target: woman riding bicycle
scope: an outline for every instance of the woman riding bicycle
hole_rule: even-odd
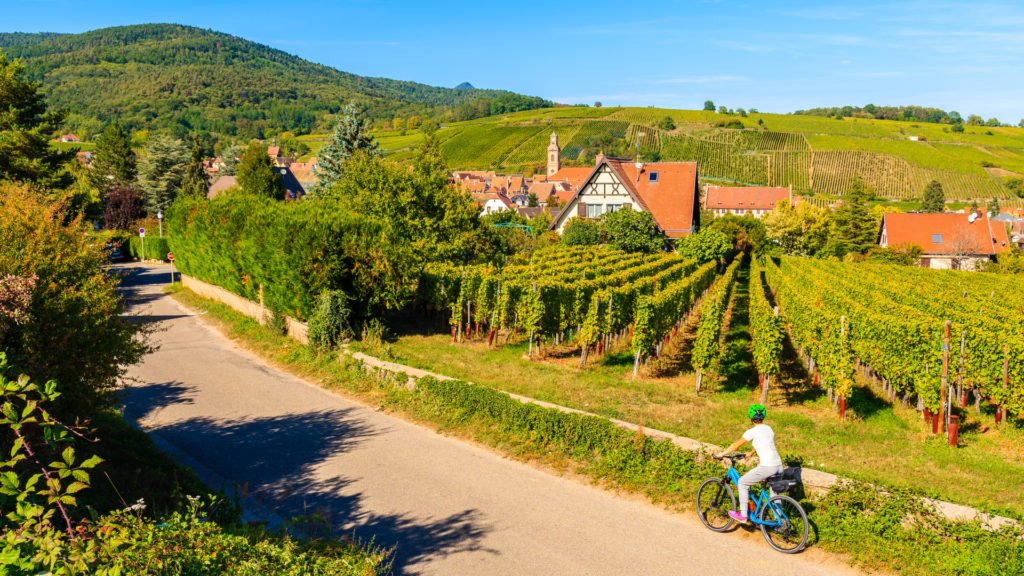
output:
[[[727,454],[735,451],[747,442],[752,443],[759,460],[759,465],[742,476],[738,482],[739,494],[739,511],[730,511],[729,515],[733,520],[743,523],[748,522],[748,507],[750,487],[763,481],[770,477],[783,471],[783,463],[775,445],[775,434],[771,427],[763,423],[766,416],[766,408],[760,404],[754,404],[749,407],[747,412],[753,426],[717,457],[722,458]]]

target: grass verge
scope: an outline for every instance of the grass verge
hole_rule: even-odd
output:
[[[290,372],[322,384],[325,388],[342,390],[367,402],[459,437],[482,442],[512,456],[583,474],[600,484],[642,494],[673,509],[688,506],[697,483],[706,476],[721,473],[721,467],[693,452],[613,426],[604,418],[568,414],[530,404],[522,404],[491,388],[462,382],[425,379],[411,392],[397,379],[366,374],[354,361],[339,361],[332,355],[317,356],[304,346],[269,331],[226,306],[180,290],[173,296],[192,308],[207,312],[205,319],[254,353]],[[855,564],[911,575],[950,574],[1003,575],[1024,573],[1024,530],[1014,526],[997,532],[984,530],[978,522],[948,522],[929,510],[917,496],[897,490],[883,492],[855,481],[833,489],[826,497],[805,503],[810,510],[818,546],[848,555]]]

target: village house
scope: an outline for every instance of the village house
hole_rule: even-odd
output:
[[[923,267],[940,269],[975,270],[980,263],[991,260],[1011,248],[1005,225],[991,220],[986,213],[967,210],[966,212],[948,213],[888,213],[884,215],[879,234],[879,245],[884,248],[890,247],[894,248],[914,246],[921,248],[923,252],[919,263]]]
[[[712,212],[716,217],[728,215],[735,215],[739,216],[748,215],[759,218],[776,208],[779,202],[793,203],[792,187],[741,187],[707,186],[704,201],[704,208]]]
[[[503,194],[495,192],[490,192],[482,194],[479,199],[473,198],[483,207],[482,215],[487,215],[502,211],[515,209],[515,206],[507,196]]]
[[[598,155],[595,166],[581,186],[567,203],[565,208],[551,224],[551,229],[562,232],[573,217],[593,219],[614,211],[625,209],[641,210],[650,213],[659,229],[670,238],[681,238],[695,233],[699,225],[699,195],[697,166],[695,162],[670,162],[644,163]]]
[[[81,142],[80,138],[75,135],[76,134],[70,133],[60,135],[57,139],[57,141],[67,143],[76,143]]]

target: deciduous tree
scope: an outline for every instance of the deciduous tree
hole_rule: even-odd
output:
[[[605,237],[608,243],[622,250],[629,252],[654,252],[663,248],[665,243],[664,236],[658,229],[650,213],[645,211],[623,209],[604,215],[601,221]]]

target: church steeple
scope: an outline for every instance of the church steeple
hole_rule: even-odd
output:
[[[560,149],[558,144],[558,140],[556,132],[552,132],[550,138],[550,143],[547,149],[547,176],[550,177],[559,171],[560,167]]]

